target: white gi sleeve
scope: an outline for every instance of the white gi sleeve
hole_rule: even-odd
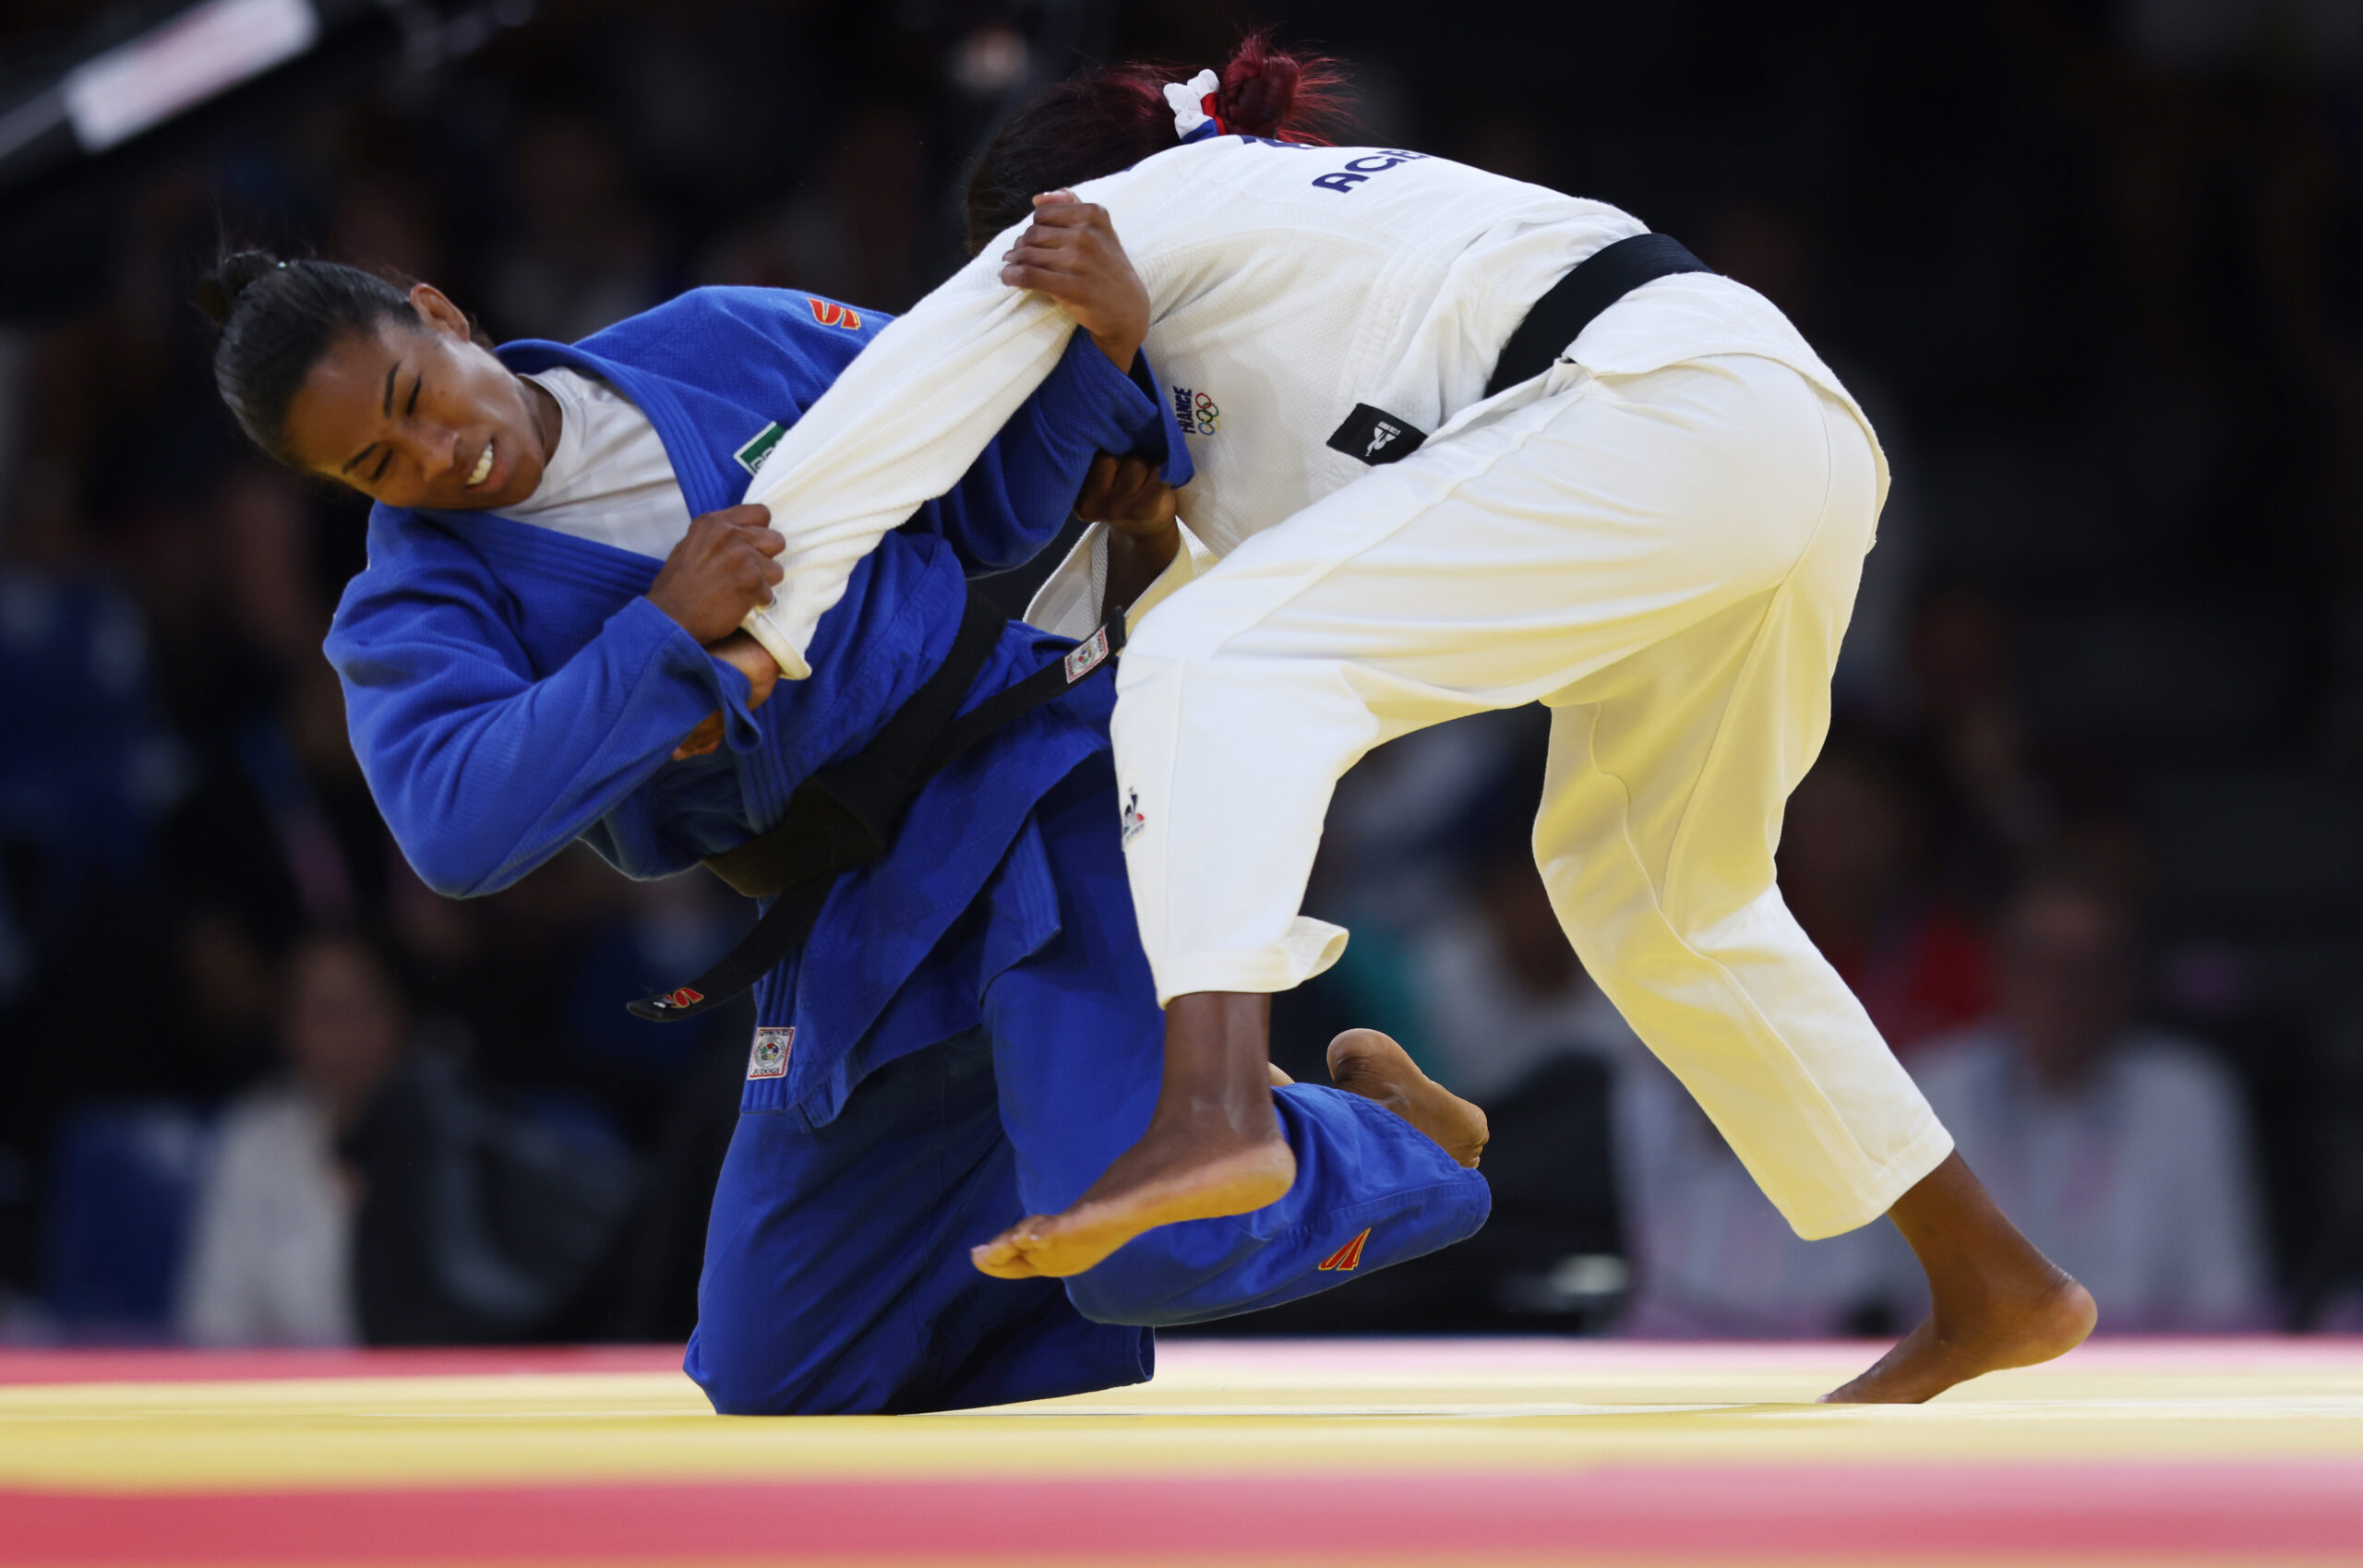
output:
[[[1106,524],[1093,523],[1031,600],[1022,620],[1041,629],[1080,640],[1098,627],[1106,581]],[[1178,523],[1182,545],[1174,559],[1127,610],[1126,626],[1128,637],[1149,610],[1183,586],[1212,569],[1219,558],[1182,523]]]
[[[811,409],[782,437],[743,498],[773,509],[772,525],[787,538],[780,561],[787,573],[769,604],[742,623],[794,680],[811,673],[805,656],[819,618],[840,600],[853,569],[882,538],[927,501],[952,489],[988,444],[1059,363],[1076,328],[1073,317],[1045,294],[1006,286],[998,277],[1003,245],[997,242],[872,341]]]

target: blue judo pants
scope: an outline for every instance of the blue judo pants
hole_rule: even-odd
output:
[[[1274,1095],[1299,1174],[1285,1198],[1250,1215],[1164,1227],[1137,1238],[1095,1268],[1066,1280],[1001,1281],[975,1271],[967,1251],[1026,1215],[1066,1208],[1146,1130],[1161,1080],[1164,1019],[1139,945],[1105,756],[1081,768],[1037,807],[1060,907],[1060,936],[985,985],[982,1026],[888,1061],[862,1079],[834,1120],[814,1130],[786,1112],[742,1113],[715,1191],[688,1371],[723,1414],[902,1413],[959,1408],[1079,1393],[1145,1381],[1153,1371],[1153,1327],[1213,1320],[1293,1299],[1464,1239],[1481,1226],[1491,1207],[1486,1183],[1389,1110],[1327,1086],[1295,1084]]]

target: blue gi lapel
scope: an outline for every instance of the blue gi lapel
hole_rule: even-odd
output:
[[[644,593],[662,567],[662,562],[594,540],[517,521],[488,511],[421,511],[423,516],[469,542],[496,569],[505,575],[517,572],[587,589],[621,599]]]
[[[699,429],[666,380],[570,345],[538,340],[522,340],[501,346],[498,356],[513,370],[527,373],[561,365],[598,377],[610,384],[644,413],[661,438],[692,518],[737,504],[745,492],[744,479],[736,481],[714,461],[711,438]],[[784,422],[791,422],[801,411],[789,409]]]

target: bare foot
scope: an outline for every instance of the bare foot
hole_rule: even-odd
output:
[[[1056,1216],[1031,1215],[989,1242],[972,1249],[972,1262],[981,1272],[1002,1278],[1073,1275],[1091,1268],[1145,1230],[1179,1222],[1247,1213],[1277,1202],[1293,1186],[1295,1158],[1273,1117],[1268,1138],[1230,1143],[1156,1124],[1070,1208]]]
[[[2072,1278],[2055,1270],[2057,1280],[2047,1290],[2027,1300],[1989,1302],[1982,1312],[1947,1317],[1933,1312],[1865,1373],[1822,1397],[1821,1403],[1921,1403],[1959,1383],[1991,1371],[2037,1364],[2057,1358],[2084,1341],[2097,1322],[2097,1308],[2090,1293]]]
[[[2059,1357],[2083,1341],[2097,1323],[2097,1308],[2089,1291],[2049,1261],[2009,1224],[1956,1151],[1896,1203],[1888,1215],[1913,1248],[1929,1278],[1932,1313],[1865,1373],[1822,1397],[1824,1403],[1920,1403],[1966,1380],[1997,1371],[2036,1364]]]
[[[975,1267],[996,1277],[1067,1276],[1086,1272],[1145,1230],[1174,1223],[1248,1213],[1275,1203],[1290,1190],[1297,1169],[1274,1106],[1275,1075],[1268,1064],[1268,996],[1257,993],[1200,992],[1173,998],[1167,1006],[1163,1082],[1147,1130],[1068,1210],[1054,1215],[1032,1215],[971,1251]]]
[[[1339,1034],[1327,1047],[1327,1063],[1333,1082],[1339,1089],[1373,1100],[1394,1111],[1438,1144],[1463,1167],[1476,1168],[1490,1133],[1484,1111],[1430,1080],[1395,1039],[1373,1029],[1354,1029]]]

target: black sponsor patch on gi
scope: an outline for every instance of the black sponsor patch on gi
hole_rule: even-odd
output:
[[[1374,466],[1397,461],[1416,450],[1426,440],[1426,434],[1405,420],[1367,404],[1359,404],[1325,443],[1329,448]]]

